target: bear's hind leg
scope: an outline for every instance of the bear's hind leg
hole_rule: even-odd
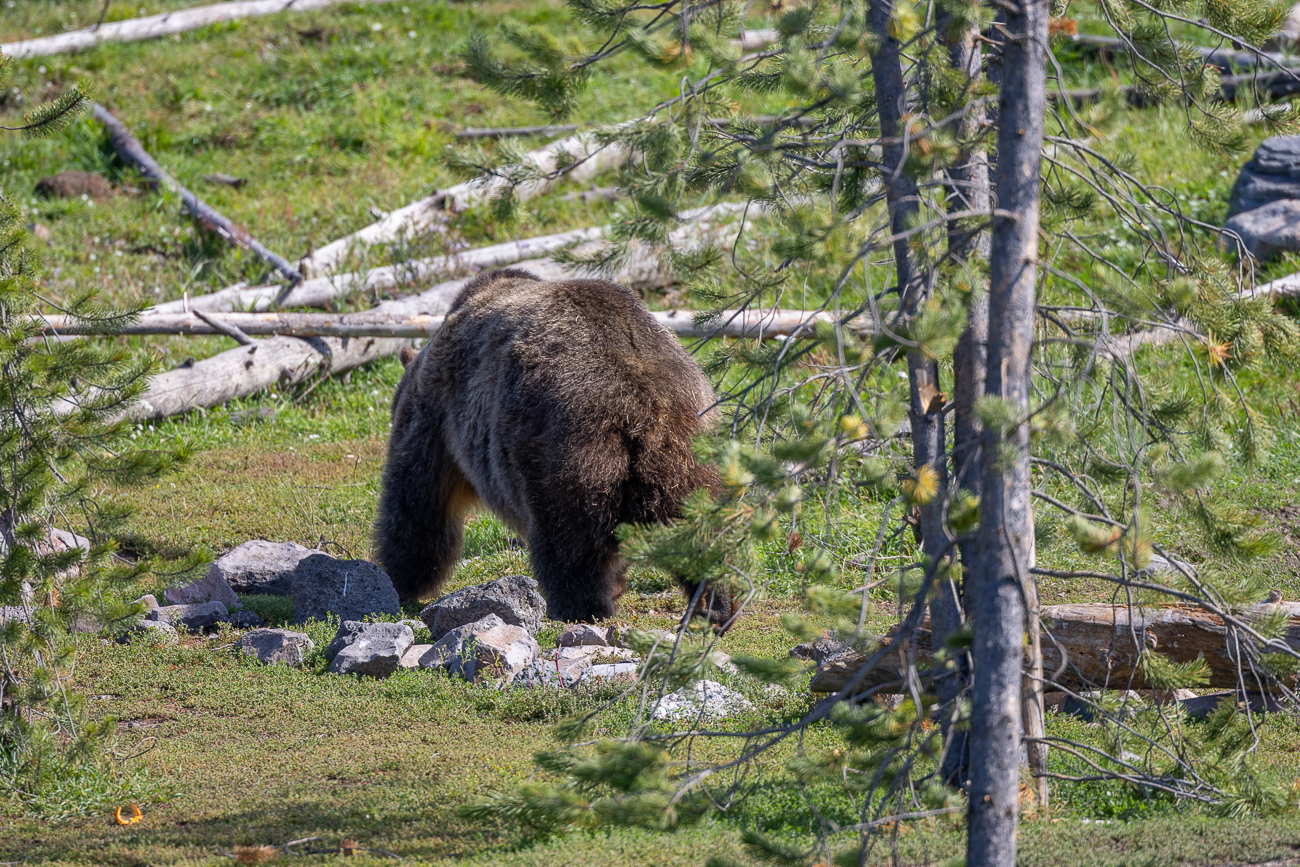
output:
[[[608,533],[604,539],[575,536],[570,525],[566,532],[556,528],[535,528],[530,535],[529,544],[534,575],[547,601],[549,618],[567,622],[589,622],[613,616],[617,609],[616,599],[623,593],[626,564],[618,554],[616,541]]]
[[[699,593],[699,598],[691,612],[691,616],[704,616],[720,632],[725,630],[735,614],[734,603],[729,592],[724,587],[713,585],[705,585]],[[698,583],[687,581],[679,577],[677,581],[685,593],[688,605],[695,599],[700,587]]]
[[[476,493],[439,441],[426,440],[415,447],[395,450],[389,457],[374,533],[377,558],[391,579],[401,600],[420,600],[436,596],[458,561],[462,548],[465,515],[480,501]]]

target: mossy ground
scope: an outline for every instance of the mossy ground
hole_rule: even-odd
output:
[[[262,669],[235,653],[232,633],[162,647],[85,639],[76,678],[98,710],[119,720],[118,754],[152,781],[142,823],[121,828],[105,815],[46,821],[0,811],[0,862],[114,865],[229,863],[233,847],[320,837],[306,846],[330,847],[349,837],[408,861],[527,865],[702,864],[709,855],[743,855],[738,842],[743,827],[800,835],[830,803],[800,794],[773,757],[761,765],[753,795],[709,824],[670,835],[626,830],[533,842],[510,823],[482,825],[458,817],[459,804],[530,777],[532,753],[551,747],[550,722],[609,696],[606,692],[530,693],[469,686],[423,673],[403,673],[381,683],[329,676],[318,653],[304,670]],[[461,77],[455,51],[469,33],[511,14],[569,37],[578,31],[556,0],[456,4],[413,0],[243,21],[169,39],[23,62],[0,107],[4,124],[65,81],[84,75],[166,168],[273,248],[292,258],[371,222],[371,210],[388,211],[457,180],[444,158],[460,126],[538,125],[548,119],[524,103],[502,99]],[[310,390],[277,391],[134,431],[144,444],[189,443],[197,453],[186,469],[148,489],[101,491],[136,507],[125,553],[221,552],[252,537],[295,541],[365,558],[398,362],[386,361]],[[0,137],[0,187],[48,230],[46,291],[54,302],[93,286],[112,304],[163,300],[264,277],[263,265],[194,231],[173,199],[124,192],[105,202],[43,200],[31,194],[36,179],[70,167],[104,172],[122,189],[132,185],[90,126],[83,124],[40,143]],[[1300,820],[1228,820],[1145,801],[1119,785],[1056,786],[1053,816],[1030,818],[1023,827],[1021,863],[1098,865],[1256,862],[1294,857],[1300,846]],[[1300,539],[1300,465],[1294,372],[1270,371],[1246,377],[1246,385],[1278,432],[1273,455],[1263,466],[1235,466],[1221,489],[1289,534],[1280,555],[1252,566],[1289,599],[1300,598],[1295,542]],[[1189,146],[1174,108],[1128,115],[1106,144],[1209,224],[1221,218],[1240,157],[1208,155]],[[614,206],[548,198],[504,222],[487,210],[468,212],[437,236],[358,257],[356,265],[590,225],[609,219]],[[678,72],[651,70],[619,57],[594,78],[575,115],[585,125],[621,120],[675,89]],[[780,546],[767,553],[772,590],[721,644],[725,651],[782,655],[794,641],[779,625],[780,614],[796,608],[800,578]],[[466,557],[448,589],[527,569],[527,559],[496,520],[480,515],[468,526]],[[99,1],[21,0],[0,11],[0,42],[83,26],[98,15]],[[682,604],[661,576],[638,571],[618,617],[641,627],[671,627]],[[870,549],[884,500],[865,495],[839,501],[835,551],[843,562]],[[1274,780],[1300,775],[1300,733],[1290,718],[1274,716],[1261,723],[1261,764]],[[959,831],[938,824],[905,830],[895,842],[900,864],[942,863],[962,851]],[[173,363],[212,354],[228,346],[217,337],[128,340],[139,351],[154,347]],[[1154,509],[1155,535],[1177,555],[1194,560],[1204,553],[1177,513]],[[1113,589],[1096,581],[1045,581],[1044,602],[1108,600]],[[766,720],[789,717],[807,706],[801,695],[776,698],[737,678]],[[1059,528],[1048,527],[1039,543],[1040,563],[1067,567],[1082,562]],[[109,20],[196,4],[113,2]],[[290,616],[282,600],[256,598],[247,603],[274,623]],[[609,732],[625,726],[635,708],[624,700],[601,718]],[[893,597],[882,590],[871,619],[880,628],[894,615]],[[1108,71],[1082,58],[1066,65],[1081,83]],[[885,546],[885,567],[912,554],[905,535]],[[1053,715],[1052,731],[1088,738],[1086,725]],[[239,191],[202,180],[215,171],[247,178]],[[330,623],[309,626],[319,649],[333,635]],[[1294,259],[1271,265],[1271,275],[1297,271]],[[824,532],[810,506],[806,537]],[[1116,232],[1104,241],[1120,252],[1127,240]],[[351,298],[343,307],[367,306],[373,299]],[[863,577],[848,566],[845,587]]]

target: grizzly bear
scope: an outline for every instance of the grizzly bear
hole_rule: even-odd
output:
[[[542,281],[527,271],[506,268],[470,280],[453,303],[440,330],[408,365],[392,400],[393,423],[375,530],[377,556],[404,601],[435,597],[460,557],[466,513],[484,504],[527,542],[533,569],[553,619],[584,622],[612,616],[625,586],[626,567],[613,532],[620,523],[666,522],[679,516],[682,499],[701,486],[716,490],[717,473],[695,461],[691,437],[713,418],[714,395],[701,370],[669,331],[656,322],[632,290],[601,280]],[[721,625],[731,620],[733,603],[722,588],[706,588],[696,612]],[[690,597],[699,587],[678,579]]]

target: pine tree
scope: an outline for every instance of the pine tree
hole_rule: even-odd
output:
[[[83,796],[70,796],[66,790],[86,787],[88,777],[102,782],[109,766],[102,749],[116,728],[112,718],[91,719],[73,684],[76,625],[94,624],[120,634],[141,612],[134,606],[114,603],[104,588],[139,577],[151,564],[129,564],[114,555],[113,533],[126,515],[118,506],[94,501],[90,483],[99,478],[123,484],[155,477],[171,468],[184,454],[134,449],[123,435],[122,408],[141,393],[155,362],[87,341],[58,341],[40,337],[39,264],[28,246],[22,212],[0,190],[0,603],[8,612],[0,629],[0,808],[47,814],[94,808],[95,797],[112,797],[113,788],[90,784]],[[90,102],[84,85],[76,85],[28,115],[19,130],[29,136],[48,135],[84,111]],[[60,311],[110,327],[129,322],[133,312],[104,312],[89,293],[65,302]],[[8,60],[0,57],[0,85],[8,78]]]
[[[899,589],[900,617],[889,646],[863,632],[866,591],[844,589],[836,551],[805,544],[800,550],[807,607],[860,647],[870,666],[909,640],[929,606],[937,646],[933,668],[905,671],[905,704],[891,711],[867,705],[849,687],[793,724],[751,734],[749,759],[824,720],[843,731],[846,747],[822,755],[804,751],[788,770],[801,782],[841,782],[861,815],[853,828],[827,824],[806,851],[752,836],[748,842],[777,863],[808,864],[838,855],[855,864],[893,818],[970,813],[970,864],[1013,864],[1022,723],[1032,736],[1031,771],[1043,773],[1048,739],[1040,736],[1042,667],[1021,671],[1021,636],[1038,634],[1036,576],[1104,575],[1139,606],[1175,597],[1225,612],[1259,590],[1221,578],[1211,561],[1156,581],[1148,574],[1155,555],[1172,562],[1143,515],[1154,488],[1196,524],[1212,557],[1224,562],[1266,554],[1276,540],[1211,488],[1223,457],[1251,463],[1266,454],[1269,430],[1237,375],[1245,368],[1294,357],[1300,342],[1295,324],[1266,303],[1248,299],[1208,234],[1110,148],[1108,132],[1127,110],[1122,93],[1109,86],[1089,105],[1047,101],[1059,84],[1049,54],[1048,6],[1035,0],[996,6],[950,0],[930,7],[877,0],[776,10],[774,45],[746,53],[727,40],[742,26],[730,5],[662,3],[652,11],[616,0],[573,0],[569,8],[593,31],[599,51],[552,53],[544,71],[580,87],[595,64],[621,51],[679,69],[689,83],[646,115],[607,134],[640,155],[623,182],[630,193],[621,239],[657,242],[694,195],[737,195],[763,205],[777,228],[752,240],[735,279],[680,270],[706,321],[724,308],[773,302],[792,286],[838,321],[800,342],[722,346],[709,355],[733,443],[709,448],[727,485],[722,500],[693,499],[680,526],[625,531],[634,558],[696,579],[730,583],[740,597],[763,589],[758,543],[794,537],[800,503],[811,488],[829,513],[836,488],[876,486],[919,532],[913,561],[891,579]],[[1280,7],[1258,2],[1165,5],[1109,0],[1102,6],[1141,100],[1184,102],[1188,139],[1209,152],[1232,153],[1242,145],[1239,111],[1218,99],[1218,73],[1164,25],[1206,19],[1211,32],[1249,43],[1277,26]],[[1210,732],[1214,749],[1188,748],[1179,721],[1155,715],[1115,736],[1110,755],[1122,754],[1126,737],[1169,747],[1172,762],[1133,769],[1103,763],[1103,772],[1158,792],[1268,813],[1292,803],[1249,773],[1248,749],[1226,721]],[[481,37],[471,46],[471,74],[504,92],[523,94],[545,78],[539,64],[511,66]],[[1067,528],[1084,556],[1104,558],[1102,571],[1045,570],[1035,559],[1036,536],[1054,526]],[[511,803],[561,830],[575,779],[557,766],[562,782]],[[711,642],[684,625],[669,684],[704,671]],[[1296,657],[1259,624],[1237,635],[1257,658],[1283,672]],[[625,739],[658,749],[665,765],[683,739],[637,722]],[[788,660],[736,660],[759,680],[789,684],[800,674]],[[736,103],[771,95],[787,107],[774,119],[737,118]],[[681,797],[694,797],[710,775],[687,769],[674,782]],[[962,734],[975,706],[970,775],[963,768]],[[1263,113],[1276,130],[1295,123],[1293,112],[1273,106]],[[580,91],[566,90],[540,103],[559,112]],[[1124,240],[1106,247],[1085,239],[1104,227]],[[1149,342],[1161,346],[1158,365],[1140,357]],[[910,451],[893,448],[905,416]],[[807,637],[808,623],[790,617],[790,632]],[[985,152],[996,177],[990,202]],[[924,724],[934,713],[945,723],[940,732]],[[1165,671],[1171,684],[1196,673]]]

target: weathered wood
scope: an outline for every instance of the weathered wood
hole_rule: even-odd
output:
[[[94,118],[106,127],[113,150],[124,162],[137,168],[142,175],[176,192],[181,198],[186,208],[204,228],[218,233],[232,242],[250,250],[283,274],[292,286],[302,281],[302,275],[288,261],[266,248],[245,229],[232,222],[170,176],[146,151],[129,129],[101,105],[94,104]]]
[[[42,317],[42,334],[53,336],[83,335],[92,336],[134,335],[203,335],[224,334],[242,342],[252,342],[250,335],[270,335],[299,337],[354,337],[427,338],[440,330],[443,315],[366,312],[351,314],[277,313],[207,313],[195,311],[191,314],[152,314],[143,316],[125,327],[108,330],[96,323],[87,323],[63,315]],[[811,337],[816,323],[833,321],[829,314],[784,309],[762,310],[726,310],[715,320],[700,324],[695,323],[695,311],[676,309],[651,313],[666,328],[683,338],[727,337],[767,340],[796,336]],[[875,329],[855,322],[845,325],[846,329],[865,337],[874,335]],[[438,304],[442,303],[447,292],[438,291]],[[529,263],[529,267],[539,269],[539,263]]]
[[[578,129],[577,125],[568,124],[566,125],[552,125],[504,128],[467,128],[456,133],[456,137],[460,139],[519,137],[543,134],[557,134],[575,131]]]
[[[1240,51],[1191,45],[1183,43],[1179,46],[1201,54],[1208,64],[1224,69],[1235,67],[1251,68],[1260,67],[1268,69],[1285,68],[1296,68],[1296,57],[1278,52],[1262,52]],[[1128,54],[1128,44],[1119,38],[1086,34],[1076,34],[1069,37],[1068,42],[1082,48],[1102,54]]]
[[[321,276],[333,272],[351,249],[394,241],[404,236],[419,234],[439,222],[446,211],[458,211],[489,200],[506,187],[508,182],[500,176],[489,175],[450,187],[388,214],[369,226],[323,246],[301,260],[298,266],[306,276]],[[570,167],[556,178],[544,177],[519,184],[513,191],[517,200],[525,201],[544,194],[563,182],[590,182],[603,170],[625,166],[629,155],[627,149],[617,144],[601,145],[593,133],[580,133],[528,153],[526,162],[544,174],[555,173],[562,164]]]
[[[245,0],[245,2],[229,2],[98,25],[91,28],[22,41],[0,44],[0,54],[18,59],[78,52],[106,42],[128,42],[148,40],[198,29],[222,22],[251,17],[257,17],[288,11],[306,11],[323,8],[345,2],[358,3],[387,3],[393,0]]]
[[[1292,69],[1228,76],[1220,78],[1220,91],[1223,98],[1230,102],[1235,101],[1240,93],[1257,94],[1275,99],[1300,93],[1300,69]],[[1085,89],[1063,90],[1053,88],[1046,93],[1049,102],[1066,102],[1077,107],[1096,101],[1101,95],[1100,89]],[[1134,108],[1149,108],[1159,103],[1148,91],[1132,86],[1124,86],[1117,89],[1128,105]]]
[[[377,337],[315,337],[303,339],[280,336],[262,340],[154,377],[140,402],[123,413],[124,419],[149,420],[214,406],[235,398],[252,394],[278,383],[296,385],[315,375],[338,374],[394,353],[417,342],[411,338]],[[366,313],[394,317],[439,316],[445,313],[466,280],[444,282],[414,297],[384,302]],[[611,278],[630,286],[666,285],[674,276],[666,271],[656,250],[635,246]],[[685,252],[703,245],[724,242],[740,228],[710,215],[670,233],[669,242]],[[519,264],[542,279],[585,276],[584,269],[542,258]],[[63,409],[71,408],[75,402],[68,401]],[[681,316],[684,327],[688,318]]]
[[[1149,689],[1138,663],[1142,649],[1149,649],[1179,664],[1205,658],[1211,677],[1206,686],[1217,689],[1237,689],[1241,684],[1236,660],[1240,660],[1246,688],[1257,689],[1256,676],[1245,651],[1249,641],[1242,636],[1242,645],[1230,640],[1223,618],[1192,606],[1176,606],[1130,610],[1127,606],[1102,604],[1071,604],[1042,607],[1043,636],[1042,643],[1044,676],[1050,688],[1052,684],[1075,691],[1095,689]],[[810,686],[815,693],[834,693],[846,685],[862,665],[863,655],[855,653],[827,662],[815,675]],[[1256,604],[1241,617],[1251,623],[1283,609],[1291,620],[1282,641],[1300,653],[1300,602]],[[869,674],[859,688],[864,690],[900,681],[900,666],[895,662]],[[918,631],[915,642],[915,663],[923,670],[932,664],[931,636],[928,622]]]

